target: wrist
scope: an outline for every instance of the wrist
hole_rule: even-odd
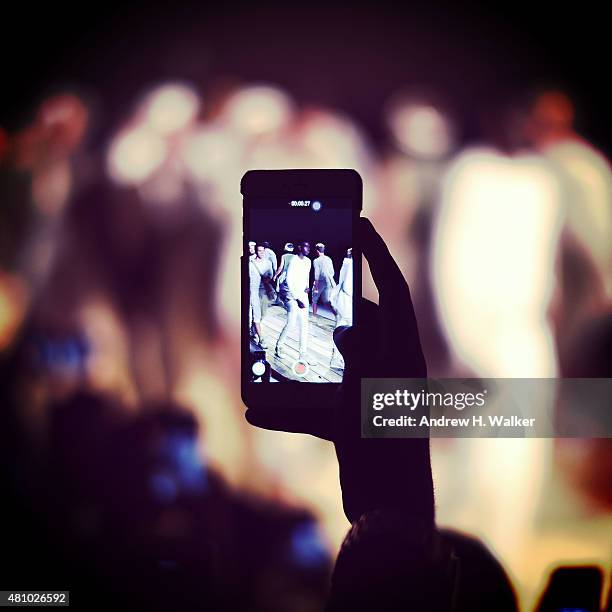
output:
[[[358,538],[369,537],[384,538],[391,537],[395,539],[399,534],[414,547],[419,548],[430,547],[432,539],[437,532],[433,517],[425,517],[415,514],[411,514],[409,509],[398,505],[381,507],[365,511],[353,522],[349,533]]]
[[[402,507],[383,507],[363,513],[353,524],[341,546],[332,577],[331,609],[378,609],[386,603],[393,602],[390,610],[453,609],[458,573],[458,564],[452,546],[438,531],[432,521],[406,513]]]
[[[342,437],[334,439],[338,458],[343,507],[348,520],[353,523],[366,513],[383,509],[396,509],[403,517],[412,517],[433,525],[435,516],[433,485],[429,452],[429,440],[371,440]]]

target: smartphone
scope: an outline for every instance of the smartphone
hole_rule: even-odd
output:
[[[310,170],[251,170],[244,175],[241,182],[243,201],[243,247],[241,275],[242,315],[241,319],[242,397],[246,405],[284,406],[328,399],[330,391],[342,383],[344,372],[344,360],[334,344],[333,334],[336,327],[357,325],[361,292],[361,251],[356,239],[356,229],[362,206],[362,179],[354,169],[314,169]]]
[[[579,566],[573,567],[566,566],[558,568],[551,574],[548,585],[537,608],[538,612],[599,612],[600,604],[603,582],[603,576],[600,568],[596,566]]]

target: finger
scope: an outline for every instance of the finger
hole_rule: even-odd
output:
[[[349,333],[349,330],[353,329],[352,326],[340,326],[333,331],[333,339],[339,351],[342,355],[345,361],[355,352],[359,349],[349,339],[354,338],[354,334]]]
[[[355,358],[361,353],[362,347],[373,346],[373,337],[375,337],[379,328],[379,323],[378,316],[379,306],[373,302],[365,298],[361,298],[359,304],[359,334],[354,326],[340,326],[334,330],[333,339],[347,366],[354,366]]]
[[[407,375],[418,377],[426,377],[426,367],[421,345],[415,313],[408,285],[399,267],[393,258],[382,238],[367,218],[360,218],[360,233],[363,253],[367,260],[375,283],[379,293],[380,320],[380,335],[378,344],[395,365],[393,375]],[[394,354],[390,355],[390,348]]]
[[[389,251],[387,246],[382,238],[376,231],[369,219],[362,216],[359,220],[359,231],[362,244],[362,251],[367,260],[376,286],[379,293],[379,303],[383,301],[394,301],[398,299],[405,300],[408,287],[401,271]]]

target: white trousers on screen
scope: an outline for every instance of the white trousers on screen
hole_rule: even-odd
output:
[[[294,298],[287,301],[287,308],[288,314],[286,322],[279,336],[277,346],[281,347],[285,341],[287,333],[295,327],[296,323],[299,325],[299,350],[300,356],[308,351],[308,318],[309,310],[308,306],[300,308]]]

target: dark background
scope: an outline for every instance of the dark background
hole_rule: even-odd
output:
[[[279,264],[285,242],[293,242],[297,253],[297,243],[302,240],[309,241],[311,246],[310,256],[313,260],[316,256],[315,244],[321,242],[326,245],[325,254],[331,257],[333,262],[336,282],[347,248],[352,247],[351,226],[351,219],[352,213],[351,209],[342,210],[326,208],[324,204],[322,210],[315,212],[308,208],[298,208],[290,210],[273,210],[259,209],[251,211],[251,235],[247,240],[262,241],[268,240],[276,254]]]
[[[498,114],[539,88],[562,87],[576,103],[578,131],[610,155],[608,73],[608,19],[603,17],[604,6],[589,2],[576,3],[570,8],[561,3],[463,3],[459,6],[379,3],[374,4],[302,3],[221,3],[121,4],[113,1],[102,3],[47,3],[40,5],[14,1],[3,7],[0,55],[3,64],[0,103],[0,124],[10,131],[26,124],[43,96],[66,86],[73,86],[97,108],[97,128],[90,132],[90,140],[100,139],[123,119],[127,108],[146,87],[167,78],[187,78],[205,87],[223,88],[223,83],[267,81],[279,84],[303,104],[324,104],[347,112],[366,128],[374,144],[384,148],[387,136],[381,120],[381,108],[392,93],[403,86],[418,87],[440,94],[460,123],[460,143],[466,144],[486,138],[485,123],[495,123]]]

